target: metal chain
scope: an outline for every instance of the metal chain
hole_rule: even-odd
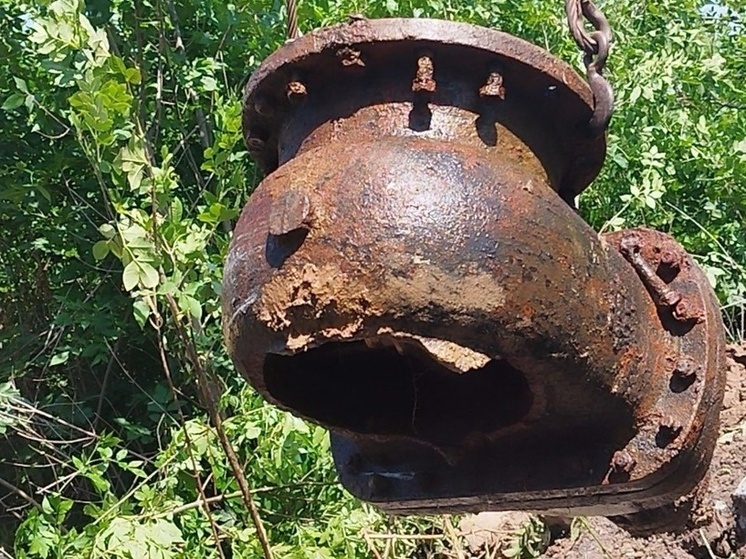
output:
[[[584,61],[586,68],[589,85],[594,96],[594,112],[589,124],[590,132],[595,135],[602,135],[606,131],[614,109],[614,102],[613,91],[610,84],[603,76],[603,70],[608,56],[612,38],[611,28],[604,14],[595,6],[591,0],[565,0],[565,6],[569,29],[576,43],[585,54]],[[592,24],[595,30],[589,34],[585,28],[585,20]]]
[[[300,36],[298,25],[297,7],[296,0],[286,0],[287,14],[288,18],[287,23],[287,38],[290,40],[294,39]]]

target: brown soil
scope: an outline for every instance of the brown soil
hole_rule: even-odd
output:
[[[729,362],[726,392],[721,418],[720,434],[708,477],[700,486],[697,496],[697,504],[691,517],[691,525],[678,534],[661,534],[645,537],[635,537],[608,519],[600,517],[576,520],[570,529],[570,519],[551,519],[552,542],[541,557],[551,559],[746,559],[746,534],[738,532],[732,494],[741,481],[746,477],[746,342],[728,349]],[[520,519],[525,519],[524,513],[500,513],[504,516],[477,516],[476,529],[473,521],[459,527],[469,542],[472,553],[482,544],[481,554],[475,552],[474,557],[500,557],[510,538],[505,536],[508,531],[515,535],[515,530],[505,530]],[[492,531],[492,541],[482,542],[473,534],[470,541],[468,536],[477,530],[483,530],[478,535],[484,537],[484,530]],[[742,515],[741,522],[746,524],[746,519]]]

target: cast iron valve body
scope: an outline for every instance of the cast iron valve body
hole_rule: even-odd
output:
[[[717,302],[701,270],[671,237],[643,229],[598,236],[568,204],[598,173],[605,155],[605,139],[586,133],[594,102],[586,84],[571,68],[537,47],[506,34],[466,24],[420,19],[361,20],[311,33],[280,48],[254,73],[245,91],[244,130],[249,151],[268,175],[250,198],[237,225],[226,262],[223,289],[224,331],[231,357],[242,374],[271,403],[330,429],[334,456],[341,481],[354,495],[395,513],[523,509],[564,514],[623,515],[666,505],[694,488],[706,472],[714,445],[723,389],[724,333]]]

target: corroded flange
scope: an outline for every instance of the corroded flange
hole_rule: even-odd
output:
[[[592,95],[586,83],[573,69],[547,52],[512,35],[468,24],[428,19],[361,19],[352,23],[321,29],[288,43],[265,60],[247,83],[244,107],[244,133],[249,151],[267,173],[301,152],[332,140],[353,141],[361,136],[412,135],[471,143],[489,151],[513,149],[527,159],[539,158],[538,172],[548,172],[551,186],[567,201],[581,192],[595,178],[605,158],[605,139],[589,137],[585,127],[593,112]],[[428,89],[413,84],[423,55],[431,60],[432,74]]]

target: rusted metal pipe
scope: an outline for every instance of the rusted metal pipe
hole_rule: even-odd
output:
[[[588,137],[583,127],[592,113],[592,94],[577,73],[542,50],[504,33],[440,20],[362,20],[313,32],[282,47],[261,65],[247,86],[244,117],[247,146],[268,175],[250,199],[236,227],[225,268],[223,291],[224,331],[231,357],[247,380],[272,403],[330,429],[339,478],[352,493],[394,512],[450,512],[521,509],[558,513],[618,515],[664,506],[692,489],[704,475],[713,448],[723,387],[724,339],[718,304],[702,272],[674,239],[646,228],[598,236],[568,203],[592,181],[604,161],[605,139]]]

